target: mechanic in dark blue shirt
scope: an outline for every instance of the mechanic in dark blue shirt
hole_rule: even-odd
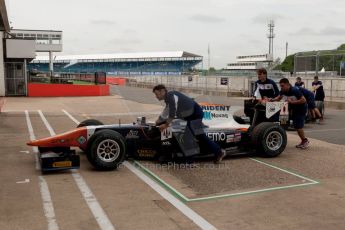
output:
[[[301,78],[302,77],[297,77],[296,79],[295,86],[298,87],[305,88],[305,85]]]
[[[202,118],[203,120],[203,111],[201,107],[192,99],[185,95],[179,92],[175,91],[168,91],[164,85],[157,85],[153,88],[153,92],[158,100],[164,100],[166,105],[164,111],[166,111],[166,117],[160,117],[156,122],[158,125],[164,119],[164,123],[159,126],[160,131],[162,131],[167,128],[168,128],[173,119],[182,119],[187,121],[187,125],[190,129],[198,141],[208,147],[209,152],[215,154],[215,163],[220,163],[225,156],[226,156],[226,152],[221,149],[216,143],[208,138],[203,129]]]
[[[288,78],[284,78],[279,81],[279,83],[281,88],[280,95],[270,101],[279,101],[284,98],[285,98],[289,105],[292,111],[292,116],[294,128],[296,129],[298,134],[301,139],[301,143],[297,145],[296,144],[296,148],[306,149],[309,145],[309,141],[305,136],[303,128],[304,126],[305,118],[307,110],[306,99],[303,95],[301,91],[298,87],[294,87],[290,84]]]
[[[261,97],[261,99],[259,99],[259,102],[264,102],[270,99],[277,97],[279,94],[279,90],[276,83],[272,80],[267,78],[267,73],[266,69],[262,68],[257,70],[258,79],[255,84],[254,97],[257,98]]]
[[[321,123],[323,119],[323,118],[318,108],[316,108],[315,102],[314,93],[304,88],[300,87],[299,88],[303,95],[306,99],[307,105],[308,105],[308,109],[310,112],[312,119],[315,120],[317,118],[321,119],[320,120]]]
[[[314,90],[315,97],[315,101],[324,101],[325,95],[322,82],[320,80],[319,82],[318,76],[315,76],[314,79],[313,83],[312,81],[312,86]]]

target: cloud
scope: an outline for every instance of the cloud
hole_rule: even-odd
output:
[[[312,29],[307,27],[304,27],[300,29],[295,32],[290,33],[290,35],[301,35],[299,36],[308,35],[318,35],[318,31],[317,33],[316,31]]]
[[[261,44],[266,44],[266,42],[262,40],[254,39],[251,39],[248,41],[250,45],[251,44],[257,45],[260,44],[263,45]]]
[[[344,28],[334,27],[330,26],[332,27],[327,27],[320,29],[322,30],[317,31],[307,27],[304,27],[293,33],[289,33],[292,35],[307,36],[336,36],[345,35],[345,30]]]
[[[125,29],[123,32],[123,33],[128,35],[129,34],[135,34],[138,32],[136,30],[130,29]]]
[[[252,21],[255,23],[262,24],[266,24],[271,20],[277,21],[279,20],[286,19],[286,17],[282,15],[276,14],[259,14],[252,18]]]
[[[225,19],[220,17],[207,15],[197,14],[195,15],[193,15],[190,19],[198,22],[207,23],[215,23],[224,22],[225,20]]]
[[[142,41],[138,39],[133,39],[135,38],[131,39],[115,38],[110,40],[109,39],[109,43],[116,44],[126,45],[127,44],[138,44],[142,43]]]
[[[325,35],[345,35],[345,30],[344,28],[334,27],[325,27],[327,28],[323,28],[320,32],[320,34]]]
[[[114,25],[118,24],[114,21],[108,20],[91,20],[90,23],[96,25],[101,25],[108,26]]]

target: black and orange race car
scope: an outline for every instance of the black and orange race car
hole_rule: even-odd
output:
[[[30,141],[27,145],[34,146],[38,146],[42,171],[57,170],[75,168],[79,168],[79,156],[76,149],[70,149],[75,147],[80,149],[85,152],[88,160],[97,170],[112,170],[117,168],[124,160],[129,158],[140,159],[154,159],[163,154],[168,154],[171,159],[182,159],[186,157],[206,156],[211,153],[204,152],[203,143],[197,143],[185,121],[177,119],[173,121],[170,127],[161,133],[155,123],[148,123],[144,117],[141,117],[131,124],[123,124],[103,125],[99,120],[89,119],[81,122],[76,129],[54,136],[37,140]],[[240,124],[233,118],[234,108],[226,105],[201,103],[204,111],[204,129],[208,137],[217,143],[223,149],[227,151],[227,155],[254,152],[267,157],[273,157],[277,156],[283,152],[287,143],[286,131],[277,124],[270,122],[264,122],[254,125]]]

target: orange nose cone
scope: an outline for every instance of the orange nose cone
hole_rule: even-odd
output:
[[[27,143],[27,145],[31,146],[35,146],[46,147],[46,146],[52,144],[50,143],[54,142],[55,136],[54,137],[50,137],[37,140],[34,140]]]
[[[86,144],[87,138],[87,130],[85,127],[81,127],[71,131],[61,134],[54,136],[32,141],[27,142],[27,145],[31,146],[46,147],[71,147],[73,146],[80,147]]]

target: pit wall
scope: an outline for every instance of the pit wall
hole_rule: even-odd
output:
[[[110,95],[109,90],[109,85],[84,85],[62,84],[43,84],[29,83],[28,86],[28,96],[31,97],[55,97],[78,96],[108,96]]]
[[[126,85],[128,86],[150,88],[155,85],[159,84],[163,84],[169,88],[181,90],[187,92],[193,92],[202,94],[207,95],[230,96],[234,95],[241,96],[247,95],[250,89],[249,78],[245,77],[229,77],[207,76],[209,77],[195,75],[193,76],[135,76],[127,77]],[[227,83],[223,81],[226,79]]]
[[[221,76],[197,76],[136,76],[126,77],[127,80],[126,85],[136,87],[141,87],[150,88],[155,85],[159,84],[163,84],[170,88],[209,95],[230,96],[250,96],[257,77],[243,77]],[[339,78],[323,76],[318,78],[323,82],[326,99],[333,99],[338,100],[345,99],[345,78]],[[312,90],[312,85],[313,77],[302,77],[302,79],[305,83],[307,89]],[[290,83],[294,84],[296,77],[288,77]],[[222,79],[227,79],[228,85],[222,85]],[[278,77],[273,79],[277,82],[283,77]]]

